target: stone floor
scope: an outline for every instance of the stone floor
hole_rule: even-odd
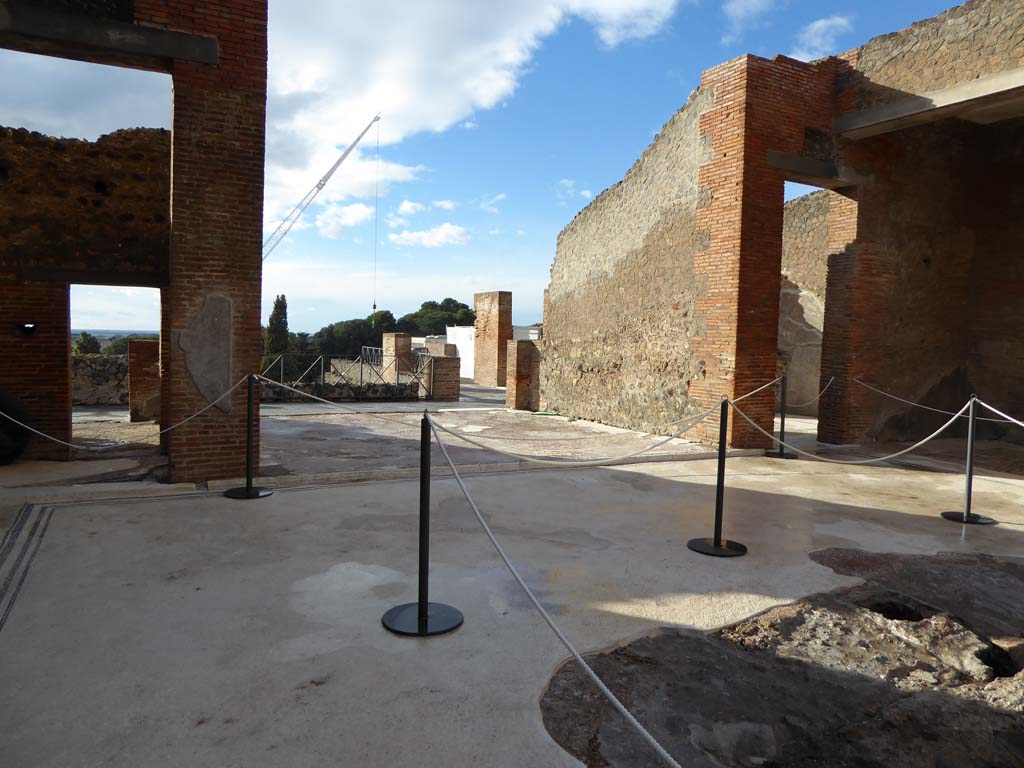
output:
[[[567,656],[505,572],[451,480],[438,477],[433,484],[431,596],[462,609],[467,622],[451,635],[424,640],[393,637],[379,625],[384,610],[416,597],[416,481],[375,482],[279,490],[267,499],[240,503],[215,494],[51,504],[40,494],[22,515],[0,516],[0,528],[9,527],[0,555],[0,712],[4,725],[4,763],[14,766],[318,766],[329,765],[578,766],[545,730],[539,699]],[[938,472],[739,457],[728,461],[725,534],[750,546],[749,555],[729,561],[699,556],[686,548],[687,539],[711,534],[715,461],[664,462],[613,468],[477,474],[466,482],[515,564],[571,639],[584,651],[598,651],[653,632],[720,628],[803,597],[860,583],[854,572],[822,564],[813,554],[832,547],[883,555],[1019,556],[1024,533],[1024,480],[979,477],[974,508],[1002,521],[999,526],[965,527],[938,519],[937,512],[959,505],[962,478]]]

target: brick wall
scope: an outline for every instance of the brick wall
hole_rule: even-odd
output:
[[[0,368],[0,387],[18,399],[30,414],[32,427],[61,440],[71,442],[71,396],[69,286],[65,284],[51,283],[0,283],[0,346],[4,353],[4,363]],[[33,437],[24,458],[68,459],[71,449],[38,437]],[[37,328],[31,336],[24,336],[17,332],[16,324],[35,323]]]
[[[507,379],[506,404],[509,409],[535,411],[539,410],[540,394],[540,349],[538,343],[530,340],[513,340],[508,342],[507,358],[508,362]]]
[[[160,342],[156,340],[130,340],[128,347],[128,377],[130,422],[160,420]]]
[[[207,384],[207,395],[199,389],[203,375],[187,365],[181,337],[191,331],[207,299],[228,300],[231,316],[226,332],[209,335],[209,357],[226,359],[226,369],[216,380],[233,383],[259,366],[260,348],[261,265],[267,50],[265,0],[228,0],[200,5],[186,0],[136,0],[135,15],[138,23],[217,36],[220,60],[216,67],[180,61],[173,66],[172,183],[172,218],[170,284],[165,296],[169,303],[168,340],[162,356],[164,417],[173,424],[206,406],[215,394]],[[244,384],[227,402],[228,413],[215,406],[203,416],[170,433],[167,441],[172,481],[186,481],[239,476],[244,472],[246,419]]]
[[[474,363],[474,382],[483,386],[502,387],[506,386],[507,363],[507,342],[512,339],[512,293],[503,291],[479,293],[474,295],[475,321]]]
[[[456,357],[432,357],[432,387],[431,400],[445,402],[452,402],[460,400],[460,359]]]
[[[426,344],[426,348],[431,356],[454,357],[458,357],[458,349],[456,344],[452,344],[436,342],[431,342]]]

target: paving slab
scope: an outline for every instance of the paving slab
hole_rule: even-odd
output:
[[[9,592],[0,606],[0,714],[5,724],[4,761],[10,765],[217,766],[578,765],[547,735],[538,699],[566,654],[503,569],[451,480],[434,481],[431,596],[462,609],[467,622],[451,635],[429,639],[398,638],[382,629],[379,617],[394,604],[415,599],[417,483],[410,481],[285,490],[259,501],[232,501],[218,495],[30,507],[12,536],[0,572],[24,583],[12,607]],[[663,627],[702,629],[720,627],[803,596],[859,582],[814,561],[808,553],[831,547],[852,547],[875,553],[1020,553],[1024,529],[1022,484],[981,478],[975,503],[1003,524],[979,529],[953,525],[935,516],[960,496],[960,477],[894,468],[843,468],[811,462],[740,458],[729,461],[725,534],[750,546],[749,556],[727,561],[699,556],[686,548],[687,539],[710,534],[715,472],[714,461],[659,463],[618,468],[473,475],[466,482],[526,580],[581,650],[598,650]]]

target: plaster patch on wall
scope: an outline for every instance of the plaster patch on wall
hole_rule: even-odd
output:
[[[226,296],[214,294],[206,297],[200,311],[188,329],[179,333],[178,344],[184,353],[185,365],[195,384],[208,403],[222,396],[234,383],[231,379],[232,349],[231,337],[233,302]],[[226,414],[232,411],[231,398],[226,398],[215,406]]]

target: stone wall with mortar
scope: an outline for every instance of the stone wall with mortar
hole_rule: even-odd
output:
[[[163,286],[168,280],[170,248],[170,132],[159,129],[120,130],[91,141],[51,137],[21,129],[0,127],[0,277],[101,283]]]
[[[794,406],[814,400],[819,390],[821,348],[825,306],[825,283],[829,251],[828,224],[830,193],[823,190],[788,201],[784,206],[782,263],[782,288],[780,294],[778,335],[779,372],[787,375],[788,411],[811,416],[817,413],[817,402],[800,408]]]
[[[87,406],[110,405],[125,405],[129,403],[128,369],[128,356],[123,354],[81,354],[72,356],[71,361],[73,390],[72,399],[74,405]]]
[[[685,415],[689,383],[702,372],[703,363],[691,354],[691,341],[695,333],[695,297],[707,287],[694,278],[693,255],[707,234],[697,226],[696,215],[701,199],[697,169],[709,159],[710,147],[700,131],[700,119],[714,101],[711,90],[697,90],[683,108],[672,117],[622,181],[603,192],[560,233],[546,297],[540,383],[543,406],[564,415],[654,431]]]
[[[970,0],[933,17],[916,23],[902,30],[874,38],[858,48],[841,56],[853,66],[843,70],[839,83],[839,93],[846,110],[864,109],[896,101],[910,94],[919,95],[1021,67],[1024,47],[1024,5],[1018,0]]]

